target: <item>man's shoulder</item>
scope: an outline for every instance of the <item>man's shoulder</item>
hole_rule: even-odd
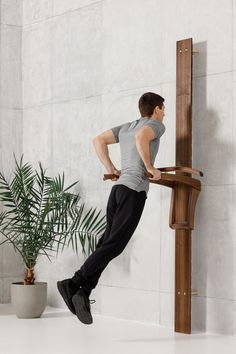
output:
[[[132,121],[127,121],[121,124],[121,128],[127,129],[128,128],[134,126],[132,125],[136,125],[137,121],[138,120],[134,120]]]

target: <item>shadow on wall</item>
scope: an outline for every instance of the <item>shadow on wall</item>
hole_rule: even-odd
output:
[[[192,330],[206,331],[207,323],[207,280],[211,275],[208,274],[209,250],[209,245],[211,245],[211,253],[217,255],[219,251],[216,240],[218,233],[215,233],[216,227],[214,213],[215,210],[217,217],[220,207],[211,208],[213,201],[208,199],[214,194],[208,194],[204,187],[207,185],[222,184],[221,178],[226,175],[231,171],[232,155],[232,149],[229,143],[224,143],[222,136],[220,132],[219,124],[223,119],[217,110],[218,105],[216,100],[216,109],[214,109],[214,94],[215,88],[210,85],[207,86],[207,41],[194,43],[194,48],[200,52],[195,54],[193,60],[193,117],[192,121],[193,127],[193,166],[203,171],[204,175],[202,179],[202,188],[196,208],[195,229],[192,234],[192,255],[193,259],[192,276],[192,288],[198,289],[198,296],[192,298]],[[216,99],[222,99],[227,104],[224,94],[222,96],[218,94],[220,90],[216,87]],[[213,100],[213,108],[208,109],[207,97],[211,97],[211,103]],[[228,242],[232,242],[229,237]],[[217,135],[221,136],[220,140]],[[228,209],[223,212],[227,213]],[[216,309],[216,313],[220,310]]]
[[[202,153],[199,147],[199,138],[202,131],[200,130],[201,124],[195,120],[199,117],[197,111],[201,111],[202,115],[200,118],[205,120],[203,133],[207,131],[207,127],[208,117],[207,113],[206,90],[207,50],[207,41],[192,44],[197,51],[200,53],[194,54],[193,59],[192,106],[192,160],[193,166],[203,171],[204,175],[201,182],[203,187],[205,177],[207,173],[201,164],[202,158]],[[206,281],[207,281],[206,272],[204,272],[204,277],[194,276],[198,269],[198,262],[200,262],[201,254],[197,260],[195,256],[199,254],[198,249],[207,249],[207,245],[206,238],[196,237],[196,229],[200,231],[199,227],[204,213],[203,203],[202,203],[204,196],[203,197],[204,190],[201,190],[195,213],[195,231],[194,229],[191,236],[192,238],[192,288],[199,289],[199,280],[201,283],[201,289],[204,289],[204,294],[206,294],[206,288],[207,290]],[[207,327],[206,320],[206,301],[194,301],[196,298],[192,298],[192,314],[191,318],[192,322],[192,330],[200,330],[205,332]],[[198,86],[198,78],[195,78],[195,72],[196,74],[200,71],[202,75],[202,86],[200,92]]]

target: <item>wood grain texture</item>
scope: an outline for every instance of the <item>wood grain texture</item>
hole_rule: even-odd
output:
[[[188,224],[189,220],[188,208],[189,204],[189,187],[179,184],[172,191],[172,200],[171,204],[175,211],[172,214],[176,219],[171,221],[178,224],[179,221],[183,226],[175,230],[175,331],[183,333],[191,333],[191,229],[184,228],[184,223]],[[192,38],[177,41],[176,46],[176,165],[192,167]],[[183,171],[176,171],[176,174],[183,174]],[[192,176],[186,172],[186,176]]]

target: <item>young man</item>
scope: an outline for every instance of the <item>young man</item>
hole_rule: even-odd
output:
[[[86,260],[79,270],[75,272],[72,278],[62,280],[57,282],[57,286],[59,291],[71,312],[77,315],[80,321],[86,324],[91,324],[93,321],[90,309],[90,301],[96,300],[89,300],[90,292],[95,288],[102,273],[110,261],[122,253],[134,232],[138,224],[142,214],[147,197],[150,182],[149,178],[144,175],[145,172],[150,172],[153,176],[150,180],[158,180],[161,176],[161,172],[154,167],[154,161],[159,148],[160,138],[165,131],[165,127],[162,121],[165,114],[164,98],[155,93],[147,92],[142,95],[139,100],[139,108],[141,115],[139,119],[116,126],[102,133],[94,138],[93,142],[97,155],[109,174],[114,174],[119,176],[112,179],[116,181],[112,188],[108,199],[107,208],[107,225],[104,233],[99,240],[95,250]],[[121,158],[121,172],[116,168],[110,159],[107,145],[120,142]]]

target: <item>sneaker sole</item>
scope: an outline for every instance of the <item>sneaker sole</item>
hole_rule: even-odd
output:
[[[85,324],[89,324],[93,323],[93,320],[91,314],[86,310],[86,306],[85,302],[84,297],[79,295],[80,294],[75,294],[72,299],[76,312],[76,314],[78,318],[81,322]]]
[[[75,315],[76,314],[75,309],[71,307],[71,305],[66,299],[67,295],[66,292],[65,292],[61,281],[59,281],[58,280],[57,285],[58,290],[67,306],[71,312]]]

